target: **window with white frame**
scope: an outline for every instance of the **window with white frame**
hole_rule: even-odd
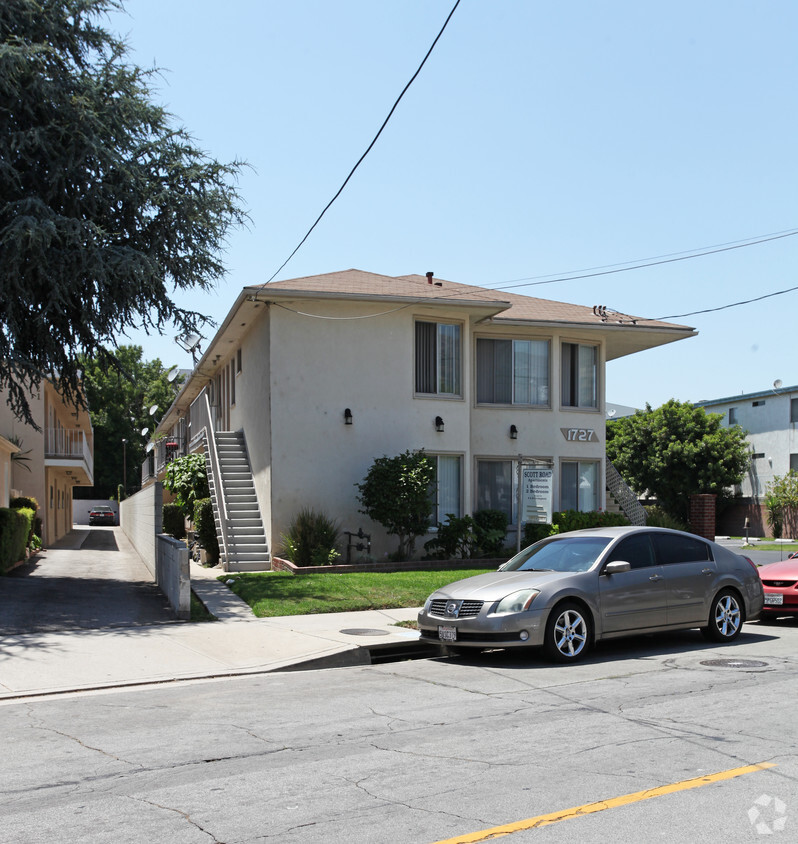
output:
[[[421,394],[461,396],[461,328],[460,324],[417,321],[415,325],[415,391]]]
[[[476,346],[477,388],[477,402],[487,404],[510,404],[540,406],[549,406],[549,342],[545,340],[528,340],[485,338],[478,338]]]
[[[575,510],[582,512],[588,512],[597,510],[599,505],[599,463],[595,461],[563,461],[561,465],[560,478],[560,505],[562,511]]]
[[[513,470],[514,466],[513,460],[492,460],[486,459],[477,461],[477,510],[494,509],[505,513],[510,524],[515,524],[516,502],[516,474]]]
[[[598,346],[592,345],[563,342],[561,349],[561,404],[567,407],[596,408],[598,404]]]
[[[438,455],[430,454],[430,458],[436,461],[436,474],[437,480],[434,498],[434,507],[431,517],[433,525],[439,523],[446,523],[447,515],[451,514],[457,518],[462,516],[462,457],[458,455]]]

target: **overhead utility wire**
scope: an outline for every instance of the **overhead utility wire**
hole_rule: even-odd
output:
[[[730,245],[714,247],[699,251],[694,251],[688,254],[678,253],[676,257],[665,257],[653,259],[649,259],[627,266],[617,266],[613,269],[557,277],[544,281],[524,281],[520,283],[497,283],[497,289],[505,290],[520,287],[535,286],[596,277],[687,260],[708,255],[720,253],[798,235],[798,230],[791,230],[786,232],[762,237],[758,239],[741,242]]]
[[[415,80],[438,42],[461,1],[456,0],[444,23],[417,69],[395,101],[388,114],[375,136],[365,151],[351,170],[337,192],[327,204],[299,243],[288,257],[268,280],[267,284],[272,281],[300,249],[327,211],[340,195],[360,165],[369,153],[382,133],[404,95]]]
[[[715,312],[756,302],[798,290],[798,286],[783,290],[778,291],[747,300],[707,309],[695,311],[687,313],[670,315],[656,318],[657,321],[663,321],[676,318],[681,318],[695,315]]]

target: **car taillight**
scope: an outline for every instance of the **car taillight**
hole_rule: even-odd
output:
[[[758,572],[758,567],[748,556],[744,555],[739,555],[744,559],[754,568],[754,570]]]

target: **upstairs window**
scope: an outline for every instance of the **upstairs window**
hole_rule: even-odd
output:
[[[792,398],[790,401],[790,422],[793,423],[798,422],[798,399]]]
[[[478,338],[477,343],[477,402],[487,404],[511,404],[541,406],[549,406],[549,342],[544,340],[519,340]]]
[[[461,325],[455,324],[417,321],[415,325],[415,392],[423,394],[454,396],[461,396]]]
[[[733,426],[733,425],[737,424],[737,407],[729,408],[728,415],[728,422],[729,426]]]
[[[598,357],[598,347],[591,345],[568,343],[563,343],[561,351],[561,388],[562,392],[561,401],[562,405],[567,407],[596,408],[598,403],[597,367]]]

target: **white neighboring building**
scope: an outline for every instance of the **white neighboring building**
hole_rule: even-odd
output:
[[[553,469],[553,509],[605,509],[605,368],[607,361],[695,335],[693,328],[435,279],[432,274],[395,277],[349,270],[244,288],[157,429],[150,460],[143,466],[143,484],[161,476],[166,461],[187,451],[208,450],[213,475],[230,453],[230,482],[214,482],[215,491],[227,488],[230,500],[222,506],[232,533],[223,543],[231,554],[238,544],[254,546],[243,554],[252,562],[256,544],[235,537],[235,521],[255,535],[255,497],[269,554],[301,507],[312,507],[339,521],[343,531],[365,530],[373,536],[372,553],[377,559],[396,548],[396,540],[359,513],[356,490],[375,458],[423,448],[438,461],[438,492],[434,520],[487,508],[504,509],[512,524],[517,522],[514,467],[519,458]],[[223,442],[205,434],[231,432]],[[244,451],[252,477],[244,478]]]
[[[694,403],[709,412],[722,414],[726,426],[739,425],[746,433],[751,453],[751,461],[748,473],[739,490],[743,498],[743,502],[721,515],[722,532],[737,535],[744,529],[744,520],[748,516],[750,531],[765,534],[766,518],[763,501],[768,485],[774,477],[786,475],[790,470],[798,470],[798,386],[773,388],[763,391]]]

